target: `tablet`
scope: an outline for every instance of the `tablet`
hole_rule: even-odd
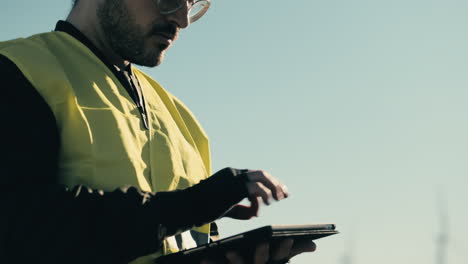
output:
[[[223,259],[226,252],[232,249],[247,258],[253,257],[254,252],[256,245],[262,242],[267,242],[274,243],[288,238],[297,239],[309,239],[313,240],[339,233],[335,228],[334,224],[310,224],[308,225],[273,225],[265,226],[242,233],[219,240],[214,242],[161,257],[155,260],[155,264],[193,263],[198,263],[203,259],[213,259],[211,260]]]

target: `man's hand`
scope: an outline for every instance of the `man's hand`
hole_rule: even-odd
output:
[[[267,172],[260,170],[248,170],[245,174],[248,193],[248,198],[250,202],[250,206],[236,205],[227,212],[224,216],[242,220],[246,220],[258,215],[260,201],[263,201],[264,204],[269,205],[272,198],[278,201],[288,197],[289,194],[286,186],[281,183]]]
[[[287,187],[281,183],[267,172],[260,170],[248,170],[240,177],[245,177],[246,187],[248,193],[247,196],[251,204],[248,206],[238,204],[232,207],[224,216],[242,220],[246,220],[258,215],[259,206],[262,202],[268,206],[272,198],[279,201],[289,196]],[[199,264],[280,264],[287,263],[292,257],[305,252],[311,252],[315,251],[316,247],[315,243],[311,240],[300,240],[286,239],[271,245],[267,243],[262,243],[257,246],[253,255],[249,257],[243,256],[242,252],[230,251],[225,254],[226,260],[203,260]]]
[[[221,261],[203,260],[200,264],[271,264],[282,264],[286,263],[293,257],[299,254],[306,252],[311,252],[315,251],[316,247],[315,243],[310,240],[300,240],[286,239],[275,245],[271,246],[275,248],[270,251],[270,245],[266,243],[259,244],[256,248],[254,256],[250,259],[243,258],[239,253],[240,252],[230,251],[226,253],[226,258],[229,262]]]

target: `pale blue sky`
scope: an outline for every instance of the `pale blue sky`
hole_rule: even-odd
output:
[[[351,243],[355,263],[369,264],[420,263],[434,263],[435,239],[438,231],[437,190],[443,190],[448,205],[450,229],[449,264],[468,263],[468,191],[468,104],[468,37],[466,33],[468,2],[464,0],[370,0],[286,1],[246,0],[230,1],[214,0],[207,15],[182,33],[160,67],[145,70],[192,109],[211,138],[214,170],[227,166],[266,169],[285,183],[291,191],[291,198],[262,209],[260,218],[247,222],[221,220],[221,234],[229,235],[266,224],[336,223],[342,234],[317,241],[318,249],[316,253],[298,257],[294,264],[337,263]],[[0,41],[53,29],[56,20],[65,18],[71,4],[67,0],[4,0],[0,12]]]

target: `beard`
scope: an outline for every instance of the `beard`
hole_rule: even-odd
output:
[[[113,51],[125,60],[135,64],[151,67],[159,65],[163,60],[165,51],[169,45],[162,44],[155,46],[150,46],[145,43],[151,36],[159,32],[168,33],[173,35],[175,40],[179,29],[174,25],[169,23],[152,23],[152,27],[146,30],[137,24],[135,16],[129,13],[128,9],[125,5],[123,0],[106,0],[97,8],[97,14],[104,36],[108,44]]]

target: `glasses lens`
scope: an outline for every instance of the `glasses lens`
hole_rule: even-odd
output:
[[[190,22],[192,23],[196,21],[202,17],[207,11],[210,6],[210,2],[207,0],[202,0],[194,3],[189,12],[189,14]]]
[[[185,5],[187,4],[186,0],[156,0],[159,9],[161,14],[167,15],[176,12]],[[190,24],[196,21],[204,15],[207,11],[210,6],[210,0],[199,0],[194,3],[191,7],[188,14],[190,19]]]

